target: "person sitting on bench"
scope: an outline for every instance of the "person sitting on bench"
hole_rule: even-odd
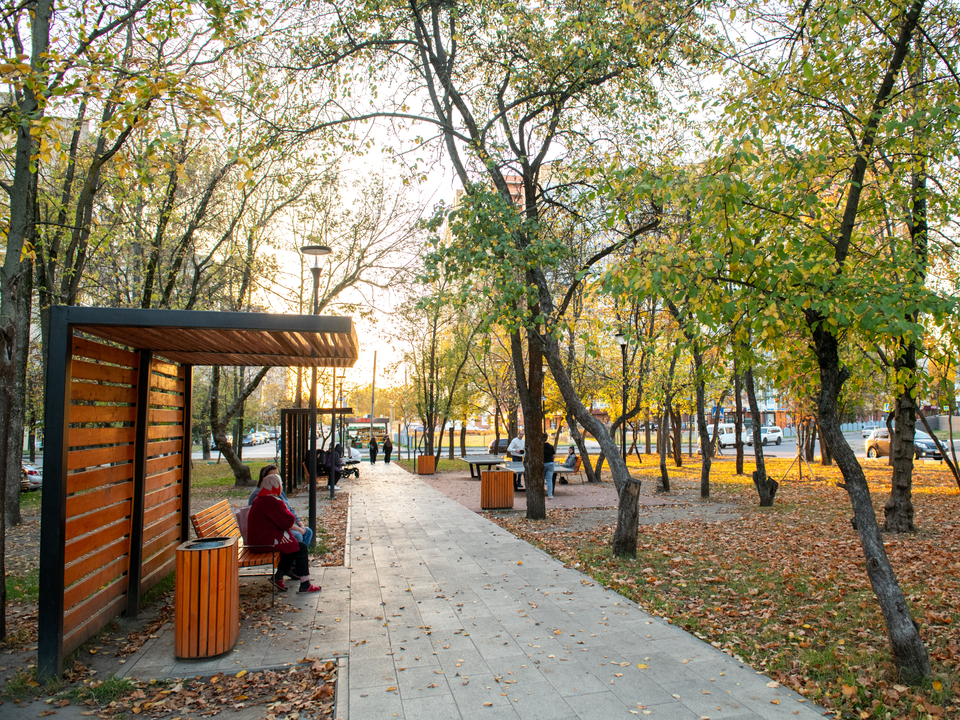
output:
[[[282,489],[282,478],[281,480],[281,489],[279,497],[285,504],[290,512],[296,520],[298,527],[292,531],[296,539],[309,547],[313,536],[313,532],[311,528],[305,526],[293,510],[289,500]],[[248,505],[252,506],[261,489],[262,484],[265,478],[270,475],[275,475],[280,478],[277,464],[269,464],[261,468],[257,487],[251,494],[248,499]]]
[[[272,474],[265,477],[261,485],[260,490],[249,512],[248,521],[248,536],[251,545],[274,546],[281,555],[272,581],[279,590],[286,591],[287,587],[283,579],[292,569],[295,577],[299,578],[300,583],[298,592],[305,593],[320,592],[321,587],[312,584],[310,580],[309,559],[307,546],[302,542],[298,542],[291,532],[299,527],[296,519],[279,497],[282,485],[279,475]]]
[[[577,457],[575,447],[571,445],[568,450],[568,453],[563,463],[555,466],[556,474],[562,476],[564,471],[575,472]],[[569,484],[565,477],[561,477],[560,484]]]

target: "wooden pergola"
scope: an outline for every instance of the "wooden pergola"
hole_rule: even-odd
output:
[[[351,317],[336,317],[200,311],[122,309],[60,306],[50,310],[45,409],[44,487],[41,520],[38,676],[42,681],[61,674],[64,657],[120,614],[137,616],[141,595],[173,570],[176,546],[189,539],[192,370],[193,365],[321,367],[350,367],[357,361],[359,346]]]

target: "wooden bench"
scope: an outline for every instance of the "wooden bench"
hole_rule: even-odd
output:
[[[564,468],[558,464],[555,469],[556,479],[555,477],[556,484],[560,484],[561,479],[565,479],[565,475],[569,474],[570,475],[576,474],[579,476],[581,484],[583,483],[582,464],[582,460],[580,456],[576,456],[575,467],[571,470],[568,468]]]
[[[274,546],[245,545],[235,514],[227,500],[223,500],[208,508],[190,516],[197,538],[224,537],[238,537],[238,568],[244,568],[268,566],[271,580],[271,605],[273,601],[274,584],[272,580],[279,557],[279,553]]]

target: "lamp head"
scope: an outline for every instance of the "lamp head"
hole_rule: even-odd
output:
[[[615,339],[618,345],[622,346],[620,347],[626,346],[627,342],[626,338],[620,330],[615,335]]]
[[[317,269],[319,258],[321,256],[330,254],[332,251],[330,247],[322,245],[305,245],[300,248],[300,252],[304,255],[311,256],[313,257],[313,267]]]

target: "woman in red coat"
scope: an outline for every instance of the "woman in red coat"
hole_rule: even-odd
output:
[[[286,591],[287,587],[282,579],[292,568],[294,574],[300,578],[299,593],[309,593],[318,592],[322,589],[310,582],[307,546],[293,537],[291,531],[297,528],[297,520],[280,497],[282,483],[278,475],[269,475],[263,481],[259,492],[251,507],[248,517],[248,539],[250,545],[261,545],[276,546],[280,553],[280,559],[272,582],[278,589]]]

